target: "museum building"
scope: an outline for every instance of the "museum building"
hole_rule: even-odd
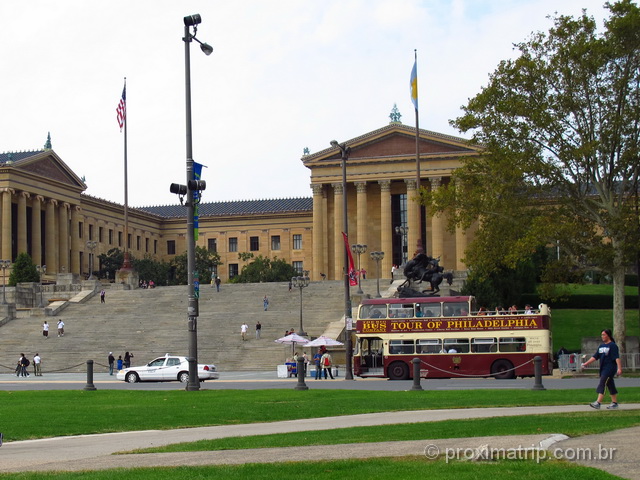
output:
[[[367,252],[360,256],[360,267],[374,276],[376,267],[369,254],[372,250],[386,253],[380,263],[381,277],[389,278],[392,265],[399,265],[414,255],[420,238],[428,254],[439,259],[447,270],[464,270],[463,253],[471,237],[470,233],[460,230],[450,233],[446,230],[446,217],[430,215],[417,205],[416,148],[420,159],[420,187],[434,189],[448,183],[451,172],[467,157],[479,155],[480,149],[461,138],[420,129],[416,143],[416,129],[393,120],[389,125],[342,143],[351,149],[346,164],[346,191],[343,187],[341,151],[335,146],[302,157],[301,161],[310,171],[312,197],[220,202],[204,202],[199,205],[199,227],[197,245],[219,253],[222,262],[216,273],[224,281],[238,274],[245,264],[237,254],[245,252],[285,260],[300,271],[307,269],[312,280],[342,278],[345,242],[342,235],[344,218],[343,195],[346,195],[349,243],[367,245]],[[86,194],[87,186],[52,149],[49,138],[44,150],[0,153],[0,259],[14,261],[18,253],[27,252],[37,266],[45,265],[49,279],[58,273],[89,274],[90,265],[99,270],[98,256],[114,248],[125,249],[125,206]],[[127,249],[136,258],[146,257],[168,261],[186,251],[186,206],[176,205],[127,208]]]

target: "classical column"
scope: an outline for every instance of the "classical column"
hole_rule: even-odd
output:
[[[391,210],[391,182],[388,180],[378,181],[381,190],[380,199],[380,212],[381,250],[386,254],[381,262],[381,277],[386,279],[390,275],[393,259],[393,247],[392,240],[393,230]]]
[[[2,192],[2,260],[14,260],[12,256],[12,195],[15,191],[13,189],[5,188]]]
[[[17,253],[28,253],[27,238],[27,200],[31,195],[27,192],[22,191],[18,194],[17,211],[18,218],[17,225]]]
[[[58,271],[67,273],[69,270],[69,214],[70,204],[65,202],[59,206],[59,258]]]
[[[344,214],[343,203],[343,195],[344,195],[342,182],[332,184],[334,192],[334,264],[333,279],[338,280],[342,279],[344,264],[344,252],[345,246],[344,239],[342,235]]]
[[[324,189],[322,184],[312,184],[311,186],[313,194],[313,237],[312,256],[313,254],[311,276],[312,280],[321,280],[320,273],[325,273],[323,269],[324,262],[323,247],[324,238],[325,238],[323,227],[323,191]]]
[[[367,182],[356,182],[357,198],[357,242],[351,241],[351,244],[355,243],[367,245],[368,243],[368,237],[369,223],[367,207]],[[360,267],[369,273],[369,254],[367,253],[360,255]],[[371,250],[371,246],[369,246],[369,250]],[[354,261],[358,261],[355,257]]]
[[[468,242],[467,232],[461,228],[462,227],[457,226],[455,231],[456,251],[456,255],[455,270],[466,270],[466,264],[462,260],[463,256],[464,257]]]
[[[325,273],[325,275],[329,273],[329,258],[330,246],[328,240],[329,236],[328,201],[328,189],[324,188],[322,192],[322,229],[323,235],[322,250],[323,260],[322,269],[320,273]]]
[[[46,204],[45,219],[45,260],[47,267],[47,272],[54,274],[58,272],[58,237],[56,213],[56,208],[58,204],[58,201],[54,199],[49,199]]]
[[[431,217],[432,234],[431,251],[426,253],[435,258],[440,257],[442,267],[444,260],[444,227],[445,229],[444,212]],[[441,186],[442,177],[431,177],[430,180],[432,192],[434,192]]]
[[[79,230],[80,216],[80,206],[71,206],[71,259],[70,272],[74,274],[81,274],[80,257],[80,234]]]
[[[416,247],[419,235],[418,209],[415,202],[417,194],[416,183],[415,179],[406,179],[405,182],[407,190],[407,224],[408,228],[407,239],[407,260],[413,259],[415,255]]]
[[[44,199],[41,195],[36,195],[32,200],[32,250],[31,254],[33,262],[37,265],[42,265],[42,225],[41,221],[42,217],[42,202]]]

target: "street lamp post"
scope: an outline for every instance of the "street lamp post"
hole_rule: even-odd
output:
[[[349,260],[347,248],[345,246],[344,255],[344,286],[345,308],[345,320],[346,340],[345,344],[346,352],[346,367],[345,380],[354,380],[352,369],[352,353],[353,351],[351,333],[352,329],[352,312],[350,294],[349,269]],[[347,197],[346,164],[352,149],[344,144],[339,144],[335,139],[329,143],[340,150],[341,158],[342,181],[343,197],[343,230],[345,235],[348,235]]]
[[[408,250],[406,238],[409,228],[408,226],[396,226],[395,229],[396,234],[397,234],[401,235],[402,243],[402,253],[403,265],[405,265],[407,261],[407,248]]]
[[[354,244],[350,246],[352,252],[357,255],[358,261],[358,288],[357,293],[362,294],[364,293],[361,287],[361,279],[362,275],[361,264],[361,254],[366,253],[367,249],[367,244]]]
[[[6,270],[11,264],[11,260],[0,260],[0,267],[2,268],[3,274],[3,302],[1,302],[5,305],[7,304],[6,297]]]
[[[198,303],[199,291],[198,272],[196,271],[194,221],[195,205],[196,199],[200,199],[200,192],[206,188],[206,182],[195,179],[192,146],[191,90],[190,67],[190,45],[193,40],[200,44],[201,49],[206,55],[210,55],[214,49],[209,45],[202,42],[196,38],[197,26],[202,20],[199,14],[184,16],[184,35],[182,39],[185,45],[185,95],[186,117],[186,175],[187,185],[171,184],[170,192],[180,195],[181,202],[185,194],[187,198],[186,206],[187,210],[187,267],[188,289],[188,310],[187,314],[188,320],[189,344],[188,350],[189,378],[186,387],[186,391],[199,391],[200,385],[197,370],[197,318],[199,314],[199,307]]]
[[[39,280],[40,292],[40,301],[39,308],[44,308],[43,297],[43,293],[42,278],[46,273],[46,265],[36,266],[36,268],[40,276]]]
[[[303,297],[302,292],[309,284],[310,279],[308,275],[310,271],[304,270],[302,276],[292,277],[292,286],[300,289],[300,322],[298,335],[303,336],[307,335],[303,328]]]
[[[379,280],[380,282],[380,262],[384,257],[384,252],[380,251],[371,251],[370,254],[371,259],[375,261],[376,262],[377,278],[377,293],[376,298],[381,298]]]
[[[87,240],[86,245],[90,252],[89,261],[89,266],[90,274],[88,278],[88,280],[93,280],[93,273],[94,251],[97,246],[97,242],[95,241],[88,241]]]

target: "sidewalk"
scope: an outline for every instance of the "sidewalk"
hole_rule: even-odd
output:
[[[449,454],[448,449],[457,449],[462,452],[484,445],[491,449],[544,448],[552,452],[556,449],[593,449],[597,454],[598,448],[615,449],[613,459],[603,459],[590,465],[627,479],[640,479],[640,459],[635,448],[640,428],[636,427],[603,434],[569,439],[565,436],[550,434],[412,441],[261,449],[249,450],[183,453],[138,454],[133,461],[130,455],[111,455],[116,452],[175,443],[226,437],[324,430],[349,427],[437,421],[443,420],[590,411],[587,405],[565,405],[561,406],[429,410],[394,412],[296,420],[279,422],[192,428],[161,431],[160,430],[66,437],[5,443],[2,447],[2,461],[0,472],[99,470],[107,469],[136,467],[179,466],[251,463],[269,463],[285,461],[383,457],[396,456]],[[623,409],[640,409],[640,404],[624,404]],[[595,422],[599,412],[593,411]]]

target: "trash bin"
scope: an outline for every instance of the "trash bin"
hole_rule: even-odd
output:
[[[333,366],[332,369],[332,374],[334,378],[338,377],[338,368],[337,366]]]
[[[287,378],[288,376],[288,366],[286,365],[277,365],[277,378]]]

